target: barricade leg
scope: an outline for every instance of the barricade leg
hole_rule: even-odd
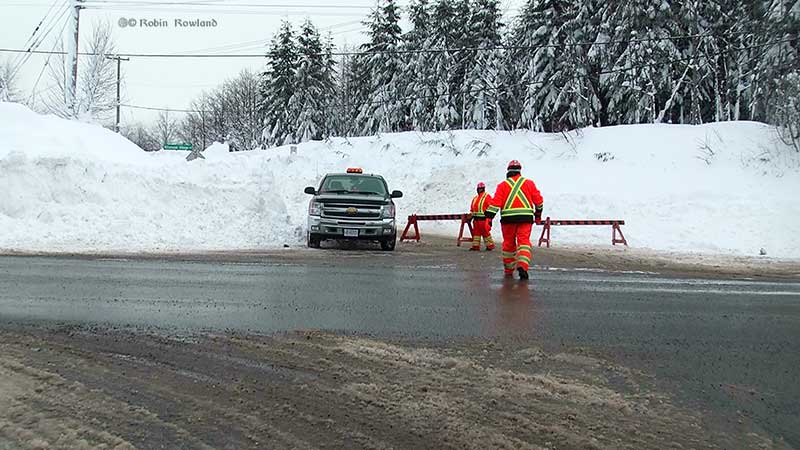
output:
[[[551,247],[550,246],[550,236],[551,228],[550,219],[551,218],[547,217],[544,223],[542,232],[538,242],[538,246],[541,247],[543,243],[546,243],[547,248]]]
[[[471,216],[466,215],[461,217],[461,222],[459,234],[457,240],[457,246],[460,247],[462,242],[472,242],[474,236],[474,232],[473,228],[471,224]],[[464,237],[464,231],[465,225],[468,229],[470,234],[469,238]]]
[[[628,244],[621,230],[619,223],[614,222],[612,226],[612,245],[616,245],[618,243],[624,244],[627,248]],[[617,237],[617,233],[619,233],[619,240]]]
[[[416,215],[408,216],[408,222],[401,236],[400,241],[402,242],[408,240],[416,240],[418,243],[420,240],[420,234],[418,226],[418,221]],[[414,231],[414,236],[409,236],[409,231],[413,225]]]

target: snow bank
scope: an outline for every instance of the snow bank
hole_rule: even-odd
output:
[[[277,182],[272,170],[255,154],[239,158],[216,158],[225,151],[213,151],[214,163],[198,160],[186,163],[187,151],[147,153],[119,135],[97,126],[68,121],[51,116],[40,116],[19,105],[0,103],[0,250],[32,251],[133,251],[190,250],[275,246],[290,240],[297,241],[295,226],[287,219],[287,208],[282,198],[268,195]]]
[[[261,248],[303,243],[307,197],[302,191],[306,185],[315,185],[324,173],[356,166],[384,175],[392,188],[402,190],[407,195],[398,201],[398,214],[466,212],[478,180],[493,185],[501,181],[509,159],[520,159],[525,175],[534,179],[545,197],[545,214],[555,218],[578,219],[623,218],[628,224],[622,229],[632,246],[662,250],[720,254],[757,254],[763,246],[770,256],[800,258],[800,200],[800,163],[769,126],[749,122],[721,123],[702,126],[644,125],[586,129],[563,134],[523,132],[460,131],[439,133],[402,133],[301,144],[294,155],[288,147],[231,154],[223,144],[205,150],[206,160],[185,161],[186,152],[145,153],[123,138],[99,127],[38,115],[18,105],[0,104],[0,235],[0,249],[74,251],[111,250],[184,250]],[[553,229],[554,244],[611,244],[608,227],[573,227]],[[422,230],[455,233],[456,223],[424,224]]]

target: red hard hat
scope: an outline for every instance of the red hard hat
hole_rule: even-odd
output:
[[[521,164],[518,160],[513,160],[509,162],[507,169],[510,170],[520,170],[522,169],[522,165]]]
[[[485,185],[483,182],[479,182],[477,185],[478,190],[479,189],[483,189],[481,188],[485,189],[486,186]]]

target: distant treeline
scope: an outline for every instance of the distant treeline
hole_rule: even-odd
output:
[[[457,129],[524,129],[555,131],[587,126],[664,122],[694,124],[730,120],[754,120],[778,125],[789,140],[800,138],[800,66],[798,35],[800,28],[800,1],[770,0],[637,0],[615,1],[587,0],[529,0],[511,22],[505,23],[499,0],[414,0],[402,11],[394,0],[383,0],[365,20],[369,41],[355,49],[336,49],[308,19],[296,30],[285,21],[269,46],[264,73],[245,72],[197,100],[191,109],[204,112],[189,113],[178,127],[187,140],[227,140],[240,149],[279,145],[335,136],[352,136],[411,130],[430,131]],[[401,30],[401,14],[407,17],[411,29]]]

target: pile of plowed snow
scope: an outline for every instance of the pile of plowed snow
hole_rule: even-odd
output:
[[[185,161],[187,153],[179,151],[148,153],[116,134],[101,127],[38,115],[19,105],[0,104],[0,249],[46,251],[128,251],[189,250],[275,246],[297,239],[283,198],[269,194],[275,189],[274,171],[260,155],[247,155],[243,158],[223,158],[213,161]]]
[[[139,251],[267,248],[303,244],[308,196],[302,193],[305,186],[316,185],[322,175],[356,165],[385,176],[391,188],[406,193],[397,203],[400,218],[412,213],[465,213],[478,180],[493,186],[502,180],[508,160],[520,159],[526,176],[534,179],[545,197],[545,215],[563,219],[625,219],[624,233],[632,246],[663,250],[757,255],[762,247],[770,256],[800,258],[800,200],[800,170],[796,153],[781,142],[773,129],[760,123],[734,122],[698,126],[644,125],[585,129],[567,133],[467,131],[387,134],[361,138],[340,138],[298,145],[294,154],[288,146],[261,151],[228,153],[226,146],[216,145],[203,152],[207,158],[186,162],[186,152],[170,151],[147,153],[120,136],[99,127],[36,114],[22,106],[0,102],[0,250],[67,251]],[[610,245],[610,227],[573,227],[553,229],[554,244]],[[455,233],[457,223],[422,224],[422,230]]]

